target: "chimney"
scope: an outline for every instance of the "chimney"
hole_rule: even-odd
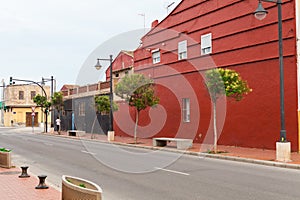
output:
[[[151,28],[153,28],[159,24],[159,22],[160,21],[156,20],[152,22]]]

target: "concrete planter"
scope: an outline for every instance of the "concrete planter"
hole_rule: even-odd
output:
[[[276,160],[282,162],[290,162],[291,160],[291,143],[289,142],[276,142]]]
[[[114,141],[115,139],[115,132],[113,131],[108,131],[108,141]]]
[[[96,184],[87,180],[75,177],[62,175],[62,200],[74,200],[78,199],[101,200],[102,198],[102,189]]]
[[[11,152],[1,152],[0,150],[0,167],[7,168],[11,168],[12,166],[11,156]]]

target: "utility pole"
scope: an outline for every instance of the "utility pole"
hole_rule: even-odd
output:
[[[5,82],[3,78],[1,82],[2,82],[2,89],[1,102],[2,106],[0,118],[1,120],[0,121],[0,125],[2,125],[3,127],[4,123],[4,96]]]

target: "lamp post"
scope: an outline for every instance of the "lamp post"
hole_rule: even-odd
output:
[[[266,2],[275,3],[277,4],[278,12],[278,34],[279,56],[279,60],[280,82],[280,121],[281,125],[280,136],[280,142],[276,142],[276,152],[277,160],[282,161],[289,161],[290,159],[290,142],[287,141],[286,136],[285,120],[284,95],[284,73],[283,52],[283,47],[282,26],[282,0],[259,0],[258,7],[254,12],[254,16],[259,20],[263,20],[266,16],[268,12],[264,9],[262,5],[262,1]]]
[[[110,71],[110,96],[109,94],[110,98],[110,110],[109,117],[110,121],[109,126],[109,132],[113,132],[114,131],[113,128],[113,87],[112,89],[113,85],[112,68],[113,57],[111,54],[109,59],[102,59],[98,58],[97,61],[97,62],[95,66],[96,69],[99,70],[102,68],[102,64],[101,66],[100,61],[110,61],[110,67],[109,65]]]
[[[55,89],[54,86],[54,81],[55,83],[55,87],[56,87],[56,78],[55,80],[53,76],[50,77],[52,78],[46,78],[42,77],[42,84],[45,84],[45,81],[51,81],[51,87],[50,96],[53,97],[54,93],[56,90],[56,88]],[[52,104],[51,107],[51,127],[54,127],[54,112]]]

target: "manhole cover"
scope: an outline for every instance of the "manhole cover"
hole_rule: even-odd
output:
[[[14,171],[9,171],[7,172],[0,172],[0,175],[12,175],[19,174],[22,172]]]

